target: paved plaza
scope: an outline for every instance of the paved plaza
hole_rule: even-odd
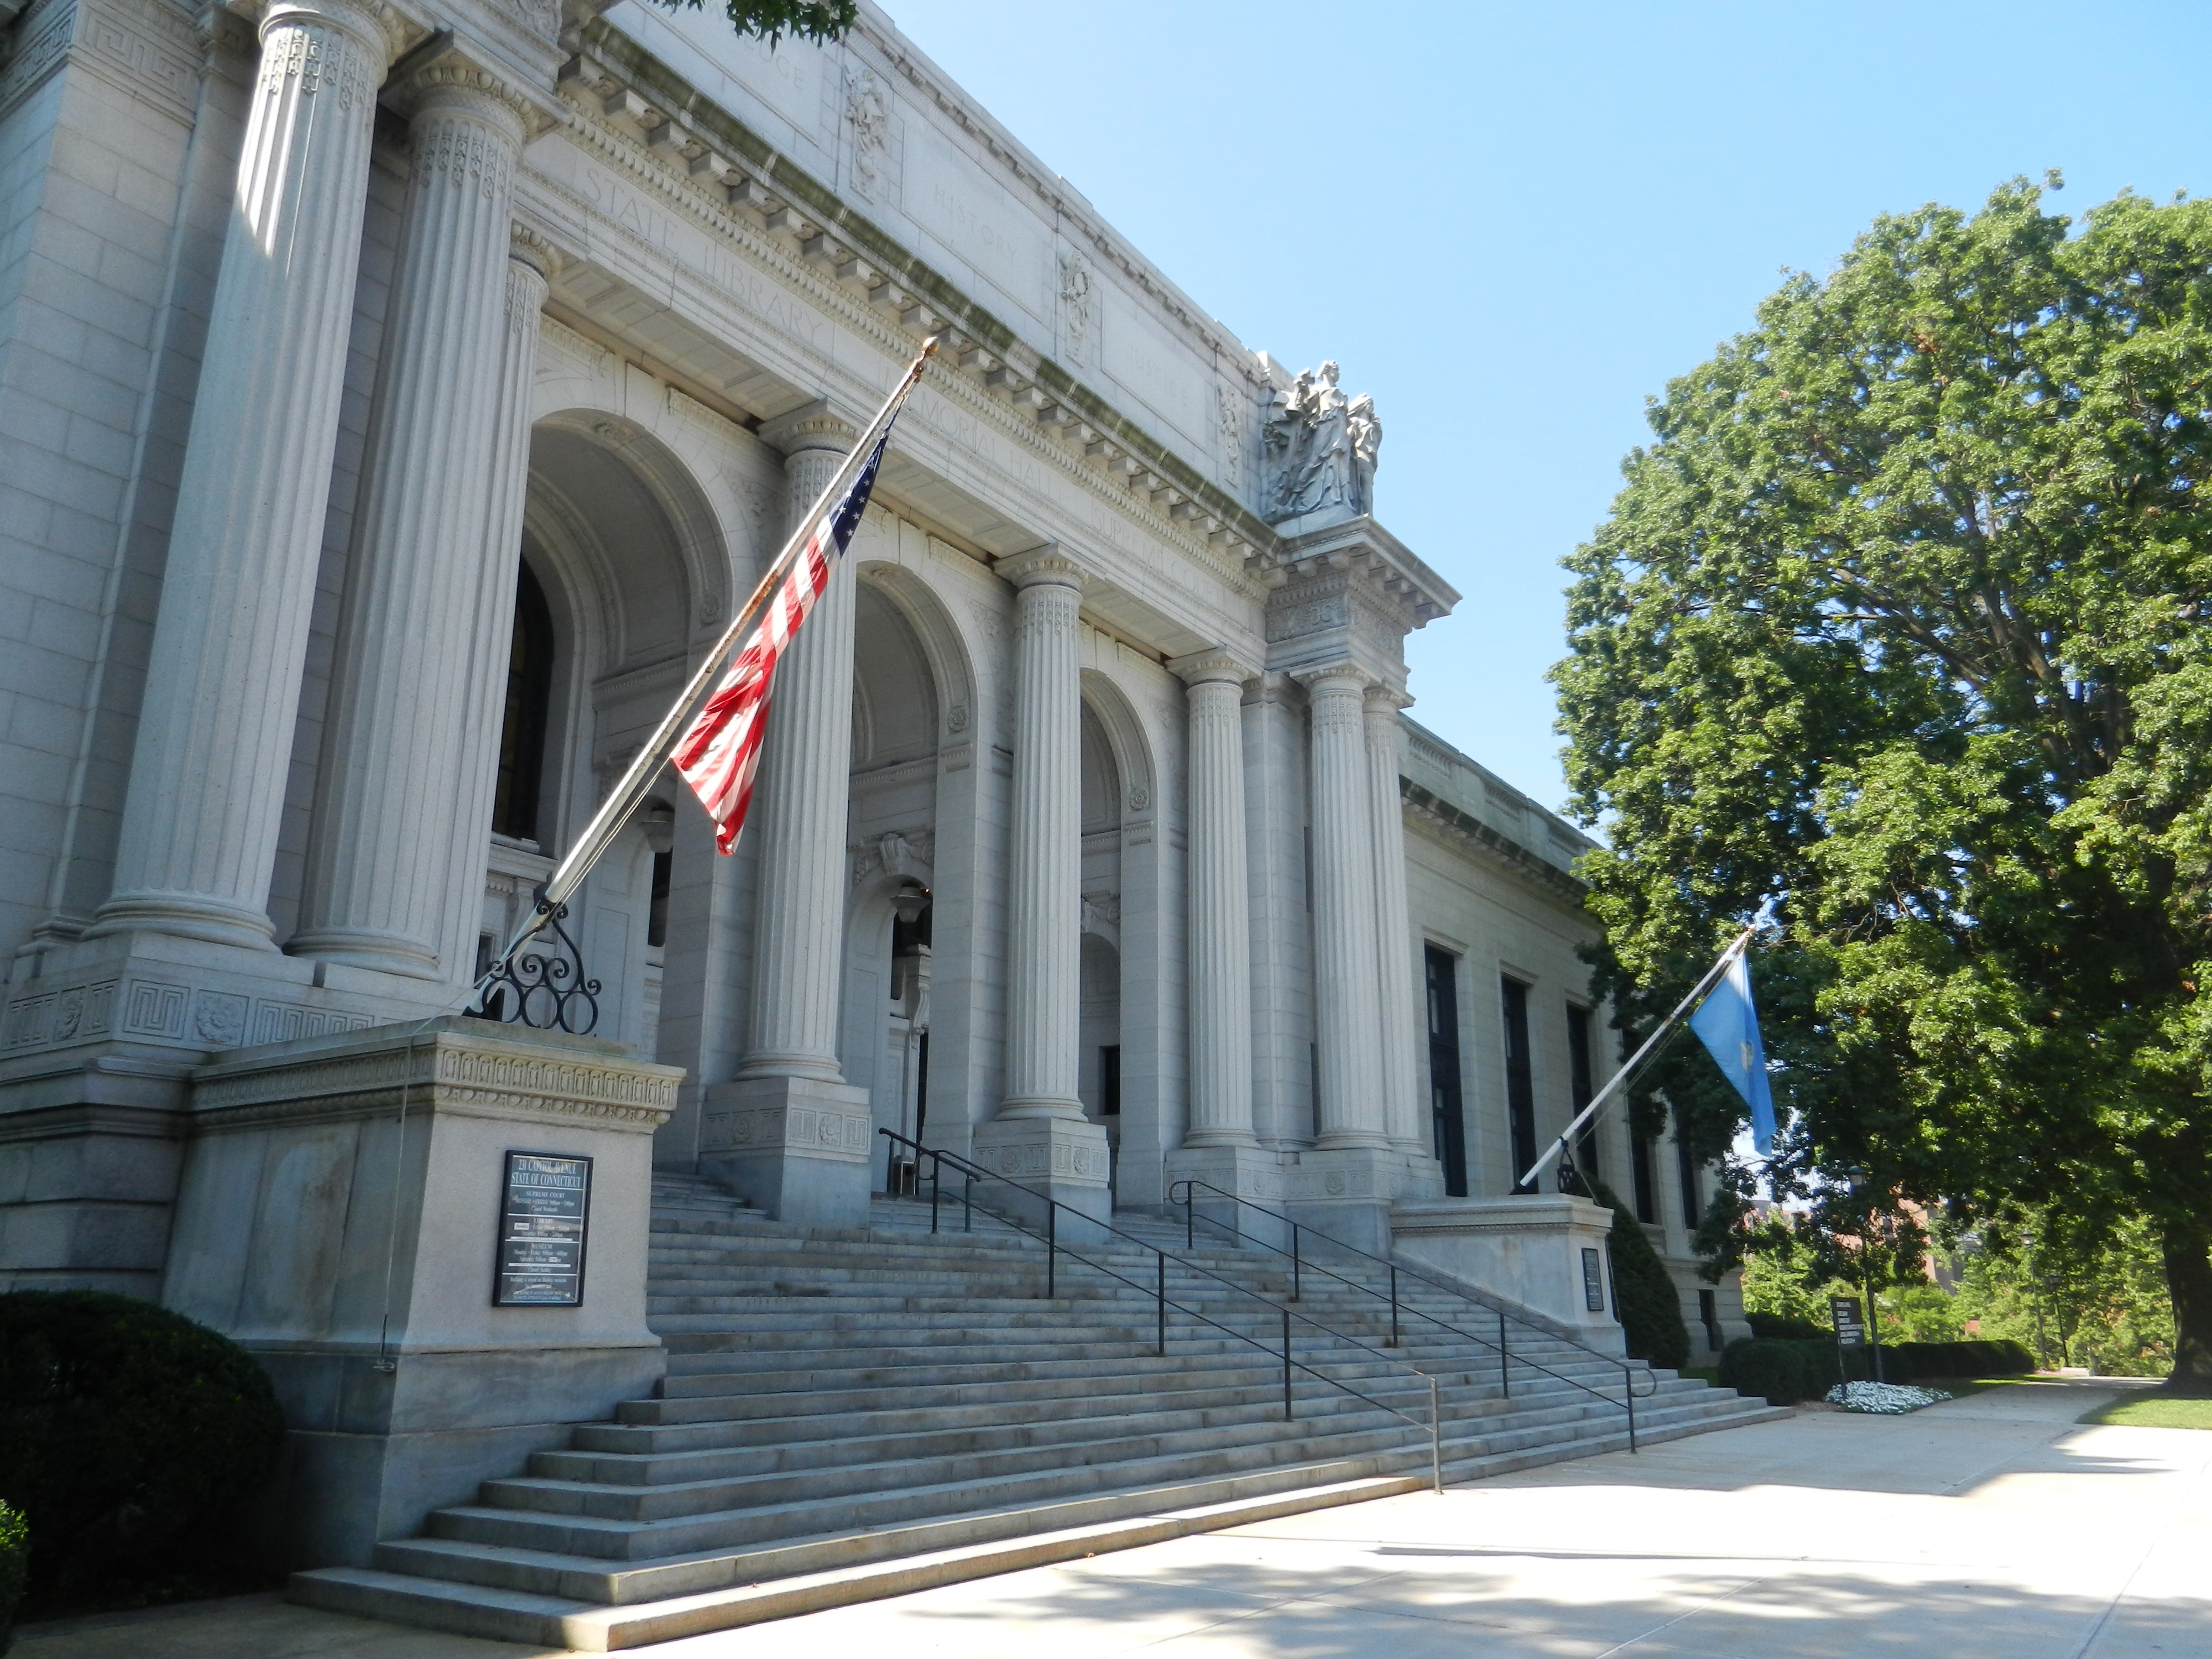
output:
[[[2179,1659],[2212,1651],[2212,1433],[2076,1425],[2111,1390],[2093,1382],[2006,1387],[1893,1420],[1802,1409],[1790,1419],[1425,1494],[1339,1509],[658,1647],[665,1659],[910,1659],[927,1654],[971,1659],[1090,1659],[1157,1650],[1160,1659],[1535,1659],[1930,1655],[1953,1659]],[[520,1659],[544,1651],[359,1621],[265,1597],[23,1632],[20,1659]]]

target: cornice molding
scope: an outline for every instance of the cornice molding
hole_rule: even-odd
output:
[[[561,70],[569,129],[826,310],[901,357],[931,331],[945,338],[942,362],[963,372],[931,377],[940,393],[962,387],[961,404],[1141,525],[1147,534],[1233,580],[1235,572],[1252,573],[1279,540],[1273,529],[1060,365],[1034,352],[1001,321],[608,21],[596,17],[574,32],[578,52]]]
[[[1477,853],[1486,864],[1507,871],[1553,896],[1567,897],[1579,910],[1589,890],[1585,884],[1517,842],[1401,775],[1400,781],[1401,800],[1409,815],[1449,845]]]

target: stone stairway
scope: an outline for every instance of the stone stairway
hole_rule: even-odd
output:
[[[1168,1355],[1157,1355],[1157,1256],[1123,1239],[1082,1250],[1097,1267],[1063,1257],[1048,1300],[1042,1243],[992,1216],[946,1202],[933,1236],[927,1201],[879,1200],[865,1232],[776,1224],[701,1181],[656,1176],[648,1316],[669,1349],[669,1372],[656,1397],[622,1403],[612,1422],[579,1425],[568,1449],[537,1454],[517,1477],[485,1482],[477,1503],[437,1511],[421,1537],[380,1546],[372,1569],[331,1568],[295,1576],[294,1599],[335,1609],[498,1638],[594,1651],[628,1648],[1427,1486],[1431,1464],[1426,1372],[1437,1378],[1447,1481],[1626,1447],[1621,1367],[1543,1329],[1516,1328],[1510,1395],[1503,1391],[1496,1349],[1407,1318],[1402,1347],[1388,1350],[1389,1307],[1309,1273],[1297,1312],[1341,1335],[1293,1322],[1292,1417],[1285,1420],[1280,1312],[1170,1260]],[[1638,1437],[1647,1443],[1777,1415],[1764,1405],[1658,1370],[1636,1407]],[[1181,1225],[1121,1215],[1117,1227],[1273,1298],[1290,1294],[1287,1262],[1205,1237],[1186,1250]],[[1449,1293],[1408,1285],[1405,1302],[1465,1328],[1480,1312]]]

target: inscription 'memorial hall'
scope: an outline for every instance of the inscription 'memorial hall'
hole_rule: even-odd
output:
[[[1474,503],[1426,558],[1386,528],[1376,400],[1239,342],[867,3],[840,42],[738,38],[718,11],[563,0],[39,0],[1,7],[0,137],[17,165],[0,301],[7,720],[0,722],[0,1287],[92,1287],[162,1300],[245,1342],[275,1379],[294,1431],[291,1547],[352,1562],[657,1385],[669,1362],[644,1297],[654,1186],[744,1200],[803,1252],[870,1225],[891,1130],[1048,1192],[1079,1228],[1200,1180],[1370,1249],[1422,1255],[1615,1352],[1619,1328],[1584,1261],[1607,1218],[1572,1195],[1513,1196],[1516,1137],[1554,1135],[1613,1052],[1576,948],[1594,937],[1573,867],[1591,842],[1410,719],[1406,639],[1447,619],[1492,556]],[[671,781],[625,823],[561,921],[596,1007],[562,1033],[458,1016],[471,988],[930,335],[942,345],[901,417],[851,544],[777,668],[748,828],[731,857],[688,790]],[[1576,1160],[1636,1200],[1695,1310],[1691,1236],[1708,1172],[1610,1119]]]

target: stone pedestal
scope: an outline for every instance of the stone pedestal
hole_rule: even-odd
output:
[[[1281,1157],[1259,1146],[1186,1146],[1166,1154],[1167,1218],[1176,1222],[1183,1216],[1182,1194],[1176,1183],[1186,1182],[1206,1183],[1191,1194],[1200,1236],[1218,1237],[1226,1233],[1252,1237],[1279,1248],[1288,1247],[1288,1225],[1262,1211],[1282,1212],[1285,1196],[1285,1171]],[[1224,1193],[1246,1201],[1232,1204]]]
[[[1301,1224],[1373,1255],[1387,1255],[1390,1249],[1392,1206],[1402,1200],[1441,1196],[1441,1182],[1428,1174],[1436,1168],[1433,1159],[1419,1158],[1391,1146],[1317,1147],[1300,1153],[1283,1173],[1284,1209]]]
[[[563,1444],[574,1423],[605,1418],[618,1401],[649,1395],[665,1366],[664,1350],[645,1322],[652,1133],[672,1109],[679,1071],[631,1060],[619,1044],[451,1017],[228,1052],[193,1078],[184,1177],[161,1300],[245,1345],[273,1377],[290,1432],[282,1489],[264,1532],[272,1565],[367,1565],[377,1540],[413,1534],[433,1508],[471,1501],[482,1480],[512,1473],[531,1451]],[[493,1305],[505,1153],[514,1150],[592,1159],[581,1306]]]
[[[1400,1202],[1389,1214],[1397,1250],[1408,1262],[1434,1268],[1468,1285],[1522,1304],[1557,1322],[1580,1340],[1608,1354],[1624,1354],[1624,1336],[1613,1305],[1607,1248],[1612,1213],[1584,1200],[1565,1194]],[[1595,1261],[1595,1294],[1587,1268]]]
[[[1104,1240],[1103,1227],[1087,1224],[1109,1222],[1111,1214],[1110,1167],[1107,1135],[1103,1126],[1080,1118],[1000,1116],[975,1127],[970,1157],[976,1164],[1064,1206],[1056,1222],[1060,1241],[1077,1248]],[[1041,1231],[1045,1225],[1045,1205],[1021,1192],[979,1182],[975,1198]]]
[[[873,1132],[869,1091],[839,1082],[789,1075],[767,1075],[714,1085],[705,1091],[699,1169],[778,1219],[823,1227],[864,1228],[868,1223],[873,1163],[881,1151]]]
[[[39,959],[40,975],[11,985],[0,1028],[0,1288],[94,1288],[156,1295],[169,1243],[191,1077],[216,1051],[368,1028],[398,1018],[428,1018],[450,1006],[451,992],[431,981],[285,957],[274,951],[148,929],[55,943]]]

